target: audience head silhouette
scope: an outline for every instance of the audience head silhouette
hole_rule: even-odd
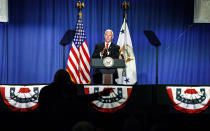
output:
[[[72,129],[72,131],[94,131],[94,127],[90,122],[86,121],[80,121],[74,125]]]
[[[61,69],[57,71],[54,77],[54,82],[59,83],[64,83],[68,82],[72,83],[72,81],[71,81],[69,73],[65,70],[63,69]]]

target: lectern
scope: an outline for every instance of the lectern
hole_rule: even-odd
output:
[[[99,69],[99,70],[102,74],[102,84],[113,84],[113,74],[116,70],[118,68],[125,68],[125,63],[124,59],[114,59],[110,57],[106,57],[102,59],[98,58],[93,58],[91,61],[91,66],[94,68]]]

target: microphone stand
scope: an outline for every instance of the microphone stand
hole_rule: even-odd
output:
[[[156,77],[155,84],[156,88],[153,90],[152,88],[152,94],[153,98],[152,96],[152,102],[155,109],[157,106],[157,98],[156,100],[157,96],[158,80],[158,74],[159,76],[158,71],[158,67],[159,69],[158,64],[158,48],[161,44],[159,40],[153,31],[149,30],[145,30],[144,33],[151,44],[151,45],[155,46],[156,50]]]
[[[156,85],[158,85],[158,75],[159,77],[158,72],[158,55],[159,57],[158,52],[158,47],[160,46],[155,46],[156,50]]]
[[[63,47],[63,69],[65,69],[65,51],[66,45],[70,44],[73,39],[75,34],[75,30],[67,30],[63,36],[60,42],[60,43]]]
[[[63,45],[63,69],[65,69],[65,45]]]

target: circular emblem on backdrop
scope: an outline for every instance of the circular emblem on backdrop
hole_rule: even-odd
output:
[[[103,63],[105,67],[110,68],[114,65],[114,61],[113,58],[109,57],[107,57],[103,59]]]

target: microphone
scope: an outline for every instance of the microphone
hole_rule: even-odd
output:
[[[106,49],[107,53],[107,57],[108,56],[110,52],[109,51],[107,47]]]
[[[122,54],[120,54],[119,57],[119,59],[124,59],[124,55]]]
[[[122,59],[124,59],[124,55],[122,53],[121,55]]]

